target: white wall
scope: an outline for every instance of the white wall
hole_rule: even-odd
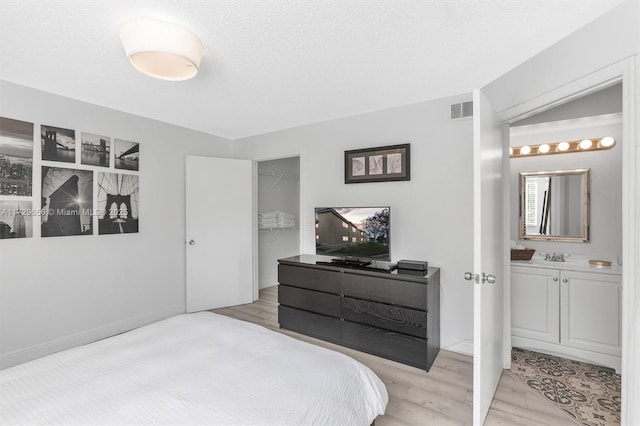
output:
[[[562,170],[580,168],[590,168],[591,186],[590,221],[591,225],[590,242],[584,243],[551,242],[523,240],[517,243],[544,252],[556,252],[588,255],[598,258],[614,259],[622,257],[622,157],[622,131],[620,114],[608,114],[608,115],[515,127],[511,127],[510,138],[512,146],[532,145],[553,142],[610,136],[616,139],[617,143],[611,150],[554,155],[515,158],[510,160],[510,174],[511,202],[510,215],[512,240],[518,240],[518,220],[519,172]]]
[[[606,66],[638,54],[640,39],[640,27],[638,23],[639,7],[637,0],[627,0],[626,2],[523,63],[486,86],[485,91],[496,111],[501,111],[528,101],[586,75],[601,69]]]
[[[258,231],[259,289],[277,285],[277,259],[297,255],[300,247],[299,214],[300,205],[299,182],[299,157],[286,158],[259,162],[258,168],[267,172],[281,173],[283,177],[267,175],[258,173],[258,212],[267,212],[277,210],[291,214],[296,217],[296,229],[286,229],[270,231]]]
[[[512,127],[526,125],[543,123],[562,120],[616,113],[622,112],[622,82],[609,87],[603,89],[591,94],[534,115],[512,123]]]
[[[463,277],[464,272],[473,266],[472,235],[472,121],[468,119],[453,121],[449,119],[450,103],[468,99],[472,96],[468,95],[405,106],[281,131],[235,141],[235,155],[244,158],[261,158],[288,153],[300,153],[301,229],[301,244],[303,253],[315,253],[314,206],[348,206],[391,205],[391,254],[393,262],[403,259],[427,260],[429,264],[441,268],[441,328],[443,347],[471,353],[473,332],[473,288]],[[411,142],[411,181],[401,182],[344,184],[344,150],[399,144]]]
[[[34,169],[36,177],[40,175],[40,123],[76,130],[76,135],[83,131],[140,142],[140,232],[136,234],[32,238],[0,241],[0,368],[65,348],[100,338],[184,311],[185,291],[185,155],[231,156],[231,143],[220,138],[0,81],[0,116],[34,123],[36,136]],[[34,208],[39,205],[40,181],[34,180]],[[33,220],[39,236],[39,220]],[[76,163],[75,168],[87,168]]]

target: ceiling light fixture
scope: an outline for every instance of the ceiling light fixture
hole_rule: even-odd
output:
[[[527,145],[519,147],[514,147],[510,148],[510,157],[513,158],[528,156],[546,155],[594,151],[611,149],[616,143],[614,137],[606,137],[580,140],[546,143],[535,145]]]
[[[125,51],[131,63],[138,71],[155,78],[172,81],[182,81],[192,78],[197,74],[202,55],[203,45],[197,37],[186,29],[170,23],[148,19],[136,19],[122,24],[119,30],[120,37]]]

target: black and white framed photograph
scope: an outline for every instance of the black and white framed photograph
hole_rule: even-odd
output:
[[[386,181],[401,181],[410,180],[410,143],[396,145],[345,151],[345,183],[381,182]]]
[[[111,141],[110,137],[85,132],[81,132],[81,164],[106,167],[109,167],[110,163]]]
[[[0,202],[0,239],[27,238],[32,238],[33,234],[33,222],[34,212],[31,200],[4,200]]]
[[[76,151],[75,132],[74,130],[45,125],[41,125],[42,160],[75,163],[76,159]]]
[[[139,143],[119,139],[115,139],[115,158],[114,163],[116,169],[139,171]]]
[[[32,196],[33,158],[34,127],[33,123],[26,122],[3,117],[0,117],[0,195],[19,196]]]
[[[138,233],[139,227],[139,175],[99,172],[97,172],[97,184],[98,190],[97,200],[98,230],[100,235],[107,234]]]
[[[43,166],[42,171],[42,204],[41,233],[42,237],[81,235],[91,235],[93,231],[93,171]]]

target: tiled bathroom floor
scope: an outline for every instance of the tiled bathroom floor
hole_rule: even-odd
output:
[[[585,425],[620,425],[621,377],[612,370],[608,368],[517,348],[512,349],[512,368],[506,371],[514,377],[524,383],[533,391],[565,412],[578,423]]]

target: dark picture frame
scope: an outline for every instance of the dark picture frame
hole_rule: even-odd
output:
[[[410,180],[410,143],[354,150],[345,151],[345,184],[371,182],[400,181],[405,181]]]

